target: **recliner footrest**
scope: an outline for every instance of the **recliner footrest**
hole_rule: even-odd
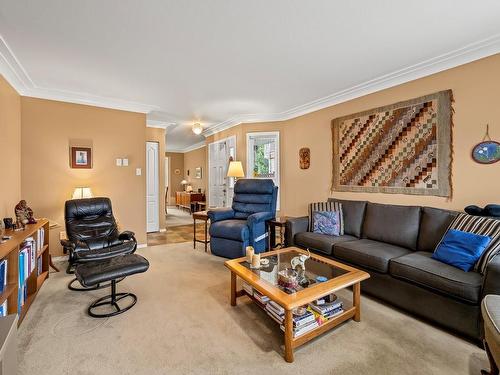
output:
[[[78,265],[75,270],[75,275],[78,280],[83,286],[88,287],[104,282],[113,280],[139,273],[145,272],[149,267],[149,262],[142,256],[135,254],[126,254],[128,255],[118,256],[112,258]]]

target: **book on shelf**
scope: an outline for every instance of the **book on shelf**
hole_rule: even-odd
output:
[[[255,299],[263,305],[265,306],[270,300],[269,297],[266,296],[256,290],[253,290],[253,295]]]
[[[4,317],[7,316],[8,312],[8,303],[6,299],[0,306],[0,317]]]
[[[299,328],[294,328],[293,331],[293,337],[296,338],[315,329],[316,328],[320,325],[317,321],[314,320]],[[284,325],[280,325],[280,329],[284,331],[285,331],[285,329]]]
[[[283,324],[284,319],[284,315],[280,315],[273,311],[267,308],[267,305],[266,307],[266,311],[269,316],[279,324]]]
[[[3,259],[0,263],[0,293],[3,293],[7,284],[7,277],[8,261],[7,259]]]
[[[37,276],[38,276],[43,272],[42,265],[42,258],[41,256],[37,258]]]
[[[343,304],[341,300],[336,300],[335,302],[331,303],[326,303],[318,304],[314,302],[309,304],[310,308],[312,309],[320,314],[326,314],[330,312],[331,311],[338,309],[339,307],[342,308]]]
[[[280,315],[284,315],[285,311],[283,307],[277,303],[271,300],[268,303],[273,310],[277,312],[276,313]]]
[[[38,248],[37,241],[32,237],[28,237],[21,245],[19,253],[19,277],[18,284],[19,282],[18,299],[18,311],[20,311],[22,306],[24,305],[27,298],[27,287],[26,282],[29,277],[35,269],[37,265],[37,256]]]
[[[45,231],[43,227],[42,227],[37,230],[37,236],[36,247],[37,253],[41,251],[44,245],[45,241]]]

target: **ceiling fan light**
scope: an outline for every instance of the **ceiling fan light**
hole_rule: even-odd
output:
[[[193,133],[197,135],[200,135],[202,133],[203,129],[202,125],[199,123],[195,123],[194,125],[193,123],[192,129]]]

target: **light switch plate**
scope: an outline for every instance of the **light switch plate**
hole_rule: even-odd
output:
[[[123,160],[122,158],[122,166],[128,166],[129,164],[128,158],[124,158]]]
[[[141,168],[136,168],[136,176],[140,176],[142,175],[142,171]]]
[[[116,161],[116,166],[122,166],[122,160],[121,158],[117,158]]]

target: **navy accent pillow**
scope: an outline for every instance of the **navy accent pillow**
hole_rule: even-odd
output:
[[[433,254],[432,258],[463,270],[468,273],[473,267],[491,241],[490,237],[467,232],[460,231],[455,229],[449,229],[446,233],[439,245]]]
[[[313,232],[318,233],[336,236],[340,236],[340,228],[339,211],[313,211]]]

